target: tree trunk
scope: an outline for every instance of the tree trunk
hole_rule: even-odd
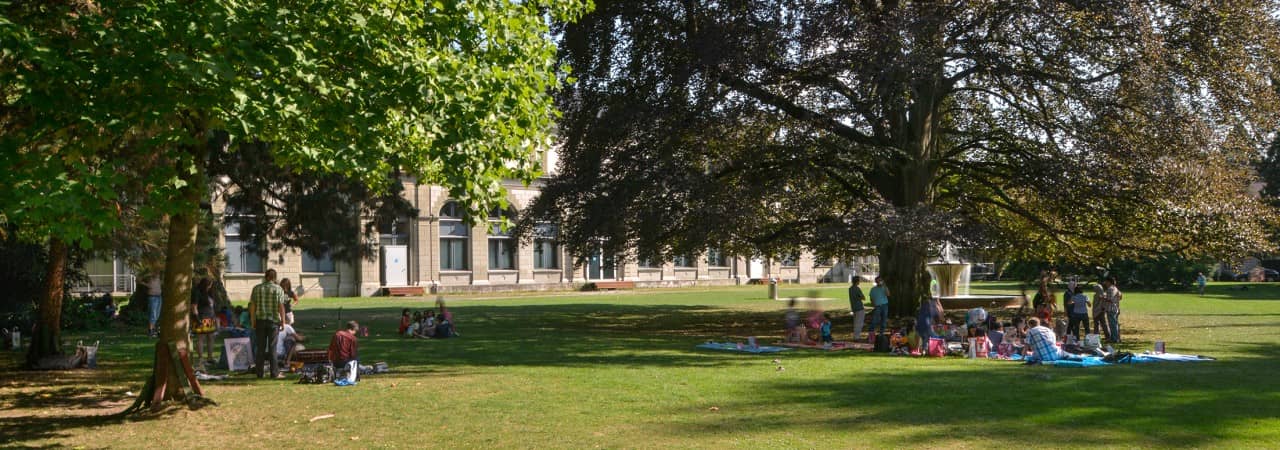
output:
[[[125,412],[139,411],[148,405],[154,411],[161,409],[167,401],[184,402],[194,409],[214,402],[204,398],[190,358],[189,314],[200,203],[206,188],[204,177],[205,158],[196,157],[193,169],[180,171],[186,184],[181,193],[181,201],[186,205],[170,217],[163,285],[163,298],[159,323],[159,340],[156,345],[156,356],[152,374],[136,403]],[[206,154],[200,149],[192,149],[192,155],[199,156]]]
[[[32,335],[32,342],[27,354],[28,367],[39,368],[41,359],[62,354],[61,345],[61,312],[64,295],[64,285],[66,266],[68,258],[68,249],[66,243],[57,238],[50,238],[46,272],[45,289],[39,303],[39,319]]]
[[[887,243],[879,246],[880,275],[890,292],[889,315],[893,317],[910,317],[914,315],[921,300],[928,296],[928,275],[924,268],[926,257],[926,246],[918,243]]]

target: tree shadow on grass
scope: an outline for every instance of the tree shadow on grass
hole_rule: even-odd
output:
[[[1224,300],[1280,300],[1280,283],[1232,283],[1228,284],[1220,284],[1212,285],[1206,288],[1205,299]],[[1188,295],[1194,295],[1189,292]]]
[[[693,346],[708,339],[738,338],[776,332],[781,322],[781,314],[684,305],[570,304],[518,306],[464,304],[452,306],[462,336],[454,339],[407,339],[396,336],[401,308],[393,306],[342,310],[343,320],[357,320],[372,330],[371,336],[359,339],[362,364],[387,361],[393,372],[368,379],[419,379],[470,374],[474,367],[521,366],[573,367],[611,365],[631,367],[656,366],[711,367],[737,363],[754,355],[695,352]],[[105,362],[102,369],[53,372],[0,371],[0,387],[18,393],[9,400],[10,414],[0,416],[0,441],[14,446],[62,438],[78,430],[138,419],[102,414],[118,412],[134,399],[106,388],[94,389],[85,386],[108,382],[141,386],[150,368],[150,339],[123,337],[122,344],[105,348],[99,359]],[[298,311],[298,329],[308,336],[306,344],[311,349],[325,349],[336,326],[316,327],[336,322],[338,308],[316,308]],[[291,384],[297,381],[292,377],[285,381],[259,380],[252,374],[236,373],[221,381],[202,383],[206,386],[244,387],[268,383]],[[46,415],[52,410],[72,411],[72,414]]]
[[[1268,345],[1239,344],[1248,349],[1246,357],[1203,363],[1154,363],[1081,369],[1070,369],[991,361],[977,362],[968,367],[907,371],[872,377],[835,375],[827,379],[766,379],[751,389],[763,395],[735,397],[738,401],[719,404],[719,416],[705,416],[673,425],[664,424],[659,432],[679,434],[700,438],[717,434],[731,435],[740,430],[779,429],[801,434],[807,428],[840,427],[855,436],[861,433],[882,434],[870,439],[901,447],[971,446],[1020,447],[1030,444],[1046,446],[1140,446],[1201,447],[1214,445],[1218,440],[1237,438],[1238,427],[1280,415],[1275,393],[1280,386],[1270,375],[1280,368],[1280,350]],[[738,411],[745,412],[741,417],[728,418]],[[816,418],[811,411],[825,412]]]
[[[395,336],[400,309],[396,307],[363,309],[361,315],[372,319],[360,322],[371,329],[371,336],[359,340],[362,361],[387,361],[394,366],[448,366],[457,365],[506,366],[510,365],[547,366],[621,365],[630,367],[653,366],[713,366],[732,363],[742,356],[692,352],[694,345],[707,340],[739,339],[759,335],[765,343],[780,334],[781,316],[775,312],[759,312],[685,305],[574,304],[506,306],[466,304],[451,306],[461,337],[450,339],[408,339]],[[334,310],[312,309],[305,313],[319,317],[335,317]],[[307,330],[307,317],[300,314],[299,320]]]

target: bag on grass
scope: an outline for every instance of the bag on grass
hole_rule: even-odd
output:
[[[890,336],[886,334],[877,334],[875,340],[874,347],[874,351],[880,353],[885,353],[890,352]]]
[[[927,355],[933,357],[942,357],[946,355],[947,351],[945,340],[941,338],[931,337],[928,344]]]
[[[1013,344],[1009,342],[1001,342],[997,347],[997,352],[998,356],[1004,357],[1008,357],[1013,355]]]
[[[1101,348],[1101,336],[1098,334],[1086,334],[1082,346],[1083,347],[1090,350]]]
[[[299,372],[299,384],[326,384],[332,381],[335,377],[334,369],[331,363],[327,362],[315,362],[305,364]]]

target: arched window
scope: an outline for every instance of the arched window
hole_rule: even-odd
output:
[[[558,226],[551,223],[540,223],[534,227],[534,260],[536,269],[560,269],[560,247],[558,243]]]
[[[510,235],[510,230],[502,228],[502,223],[505,218],[509,224],[514,218],[514,212],[510,210],[503,210],[496,206],[489,212],[489,222],[490,226],[488,242],[489,260],[489,270],[515,270],[516,242]]]
[[[464,221],[464,214],[462,209],[455,201],[449,201],[440,209],[440,270],[469,270],[468,243],[470,230]]]

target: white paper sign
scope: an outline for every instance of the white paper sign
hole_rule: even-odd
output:
[[[247,371],[252,366],[254,361],[250,338],[245,337],[241,338],[230,338],[224,339],[224,346],[230,371]]]

